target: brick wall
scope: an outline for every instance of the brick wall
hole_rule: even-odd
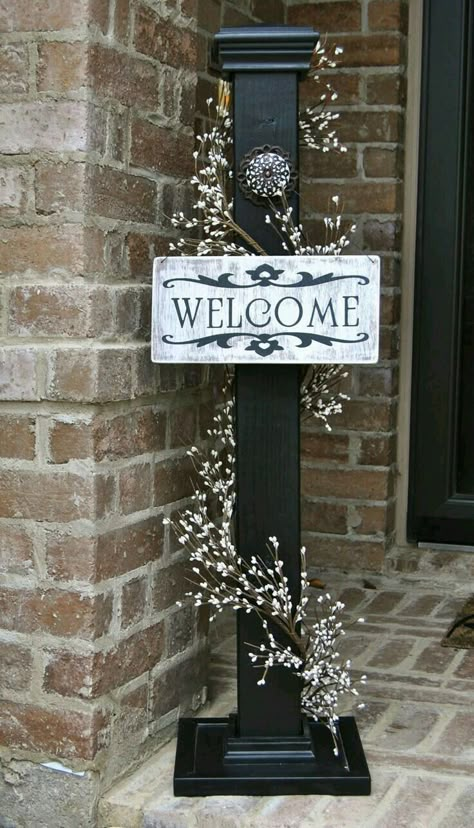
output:
[[[0,757],[0,819],[30,818],[39,825],[92,826],[98,784],[105,786],[146,754],[175,722],[178,714],[200,704],[206,682],[206,617],[189,606],[179,609],[175,603],[186,589],[182,554],[161,521],[185,503],[190,493],[190,467],[185,448],[205,438],[220,376],[204,367],[151,366],[149,352],[151,262],[165,252],[173,232],[167,217],[190,202],[183,179],[189,174],[195,116],[215,82],[206,72],[209,35],[221,26],[262,19],[283,21],[283,3],[168,0],[159,3],[136,0],[0,0],[0,334],[3,343],[0,370]],[[87,773],[83,778],[55,774],[52,783],[36,763],[53,759]]]
[[[198,705],[206,681],[205,622],[189,606],[179,610],[174,603],[185,587],[181,552],[164,531],[162,519],[190,494],[190,467],[185,448],[200,439],[207,426],[213,398],[206,368],[157,368],[150,365],[149,348],[151,261],[166,250],[170,229],[164,213],[187,196],[180,179],[188,172],[192,149],[197,60],[196,22],[192,3],[154,4],[76,0],[0,3],[3,37],[0,54],[0,208],[1,330],[3,357],[0,373],[1,422],[0,523],[1,549],[0,626],[1,689],[0,742],[17,759],[58,757],[73,768],[98,768],[105,784],[149,750],[165,725],[175,721],[178,710]]]
[[[352,367],[346,389],[352,399],[344,405],[344,413],[334,419],[331,434],[311,424],[304,428],[302,445],[303,539],[314,567],[336,566],[345,569],[380,570],[393,541],[396,443],[395,427],[398,386],[398,353],[400,290],[401,213],[403,154],[407,4],[398,0],[326,0],[308,3],[293,2],[287,14],[290,23],[311,25],[326,35],[328,43],[344,47],[337,70],[332,70],[332,82],[339,95],[335,108],[342,113],[336,129],[349,151],[338,156],[303,150],[301,162],[302,176],[301,194],[306,223],[314,233],[321,232],[321,218],[327,212],[330,197],[340,193],[344,215],[358,226],[351,251],[378,253],[382,258],[382,275],[380,360],[376,366]],[[315,83],[306,80],[302,87],[302,102],[313,102]]]

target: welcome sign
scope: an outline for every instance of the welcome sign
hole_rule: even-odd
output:
[[[268,363],[375,363],[378,357],[380,260],[377,256],[270,257],[237,256],[233,257],[175,257],[154,261],[152,329],[152,361],[157,362],[192,363],[209,362],[250,363],[260,361]]]

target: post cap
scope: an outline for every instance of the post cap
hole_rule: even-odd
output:
[[[312,53],[319,39],[319,33],[307,26],[267,26],[258,25],[246,27],[223,28],[215,35],[213,47],[213,62],[223,74],[243,71],[250,72],[260,71],[265,72],[291,72],[306,73],[310,67]]]

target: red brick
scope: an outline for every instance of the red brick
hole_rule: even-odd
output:
[[[398,369],[391,367],[372,367],[359,369],[359,392],[362,396],[373,397],[378,397],[382,396],[389,397],[398,394]]]
[[[66,531],[56,530],[48,530],[46,534],[46,565],[48,577],[57,580],[70,580],[90,582],[95,582],[97,538],[87,536],[77,537],[70,534]]]
[[[220,28],[221,20],[221,0],[207,0],[207,3],[198,3],[198,16],[197,18],[198,26],[210,33],[214,34]]]
[[[193,642],[195,622],[193,617],[194,613],[192,606],[185,606],[167,617],[167,646],[166,651],[169,658],[185,651]]]
[[[419,655],[414,664],[412,669],[421,671],[432,674],[437,674],[444,673],[451,665],[456,654],[456,650],[444,647],[437,643],[428,644]]]
[[[163,553],[163,525],[161,516],[157,516],[109,532],[99,536],[97,544],[97,578],[101,580],[115,577],[143,566],[150,562],[159,560]]]
[[[31,633],[40,630],[56,635],[92,639],[103,634],[110,618],[110,602],[101,596],[92,597],[75,592],[54,589],[44,590],[7,589],[3,587],[0,592],[0,600],[2,624],[3,628],[25,633]]]
[[[397,65],[403,62],[404,58],[403,39],[397,34],[384,34],[338,35],[336,39],[330,37],[327,44],[341,46],[344,50],[339,60],[340,67],[388,66]]]
[[[343,410],[337,419],[337,428],[342,429],[347,428],[351,430],[372,431],[389,431],[394,427],[394,423],[396,411],[394,406],[390,401],[373,399],[369,401],[352,399],[344,402]]]
[[[360,465],[367,465],[388,466],[395,461],[395,451],[396,445],[394,436],[389,435],[378,436],[362,437],[360,442],[359,461]]]
[[[122,629],[125,629],[141,620],[145,615],[147,608],[146,600],[147,584],[147,578],[142,578],[125,583],[122,589],[122,608],[121,623]]]
[[[317,568],[332,567],[356,572],[365,571],[382,572],[385,554],[385,544],[381,541],[355,541],[349,538],[314,535],[303,533],[302,542],[307,547],[307,554],[308,564]]]
[[[156,211],[156,184],[143,177],[129,174],[109,167],[96,167],[91,169],[88,177],[89,187],[87,206],[92,212],[105,217],[119,219],[130,222],[147,223],[154,223]]]
[[[33,543],[27,531],[20,526],[0,521],[0,571],[4,574],[16,574],[25,575],[32,571],[34,567],[33,562]]]
[[[404,106],[406,102],[406,81],[397,71],[396,73],[369,75],[367,79],[367,103],[374,105],[387,105]]]
[[[51,709],[32,704],[22,704],[6,701],[0,707],[0,742],[9,746],[10,749],[19,749],[55,755],[64,758],[89,760],[94,758],[103,740],[103,732],[107,726],[107,721],[101,711],[76,712],[71,710]]]
[[[285,24],[285,7],[282,0],[254,0],[253,7],[253,14],[263,22],[282,24]]]
[[[330,433],[313,433],[303,431],[301,437],[301,451],[302,457],[306,460],[331,460],[343,462],[347,462],[349,449],[349,439],[347,435],[337,435]]]
[[[196,417],[197,411],[195,405],[184,408],[178,408],[170,413],[170,448],[182,448],[194,444],[196,437]]]
[[[173,502],[189,496],[193,493],[194,489],[193,479],[194,475],[193,468],[190,458],[186,456],[180,458],[163,461],[156,466],[155,475],[155,493],[156,503],[160,505]]]
[[[402,136],[402,121],[399,113],[395,111],[347,111],[341,112],[340,118],[337,122],[337,133],[339,138],[343,143],[354,142],[368,143],[373,142],[395,142],[400,140]]]
[[[29,61],[27,45],[18,43],[0,45],[0,94],[5,95],[26,94],[29,89]]]
[[[400,344],[400,334],[398,326],[391,327],[381,326],[379,338],[379,360],[389,360],[396,359],[398,356]]]
[[[116,336],[131,339],[144,339],[149,342],[151,336],[152,292],[149,286],[125,289],[119,292],[116,296]]]
[[[370,29],[377,31],[387,30],[406,31],[408,15],[408,4],[401,0],[373,0],[369,3],[368,12],[368,20]]]
[[[29,171],[21,167],[2,167],[0,170],[0,217],[9,218],[19,216],[26,211],[29,197]]]
[[[359,31],[361,27],[361,10],[360,3],[353,0],[347,0],[343,2],[336,0],[335,2],[325,3],[316,2],[299,4],[288,9],[288,22],[293,25],[313,26],[319,32],[342,32]]]
[[[136,107],[146,110],[154,110],[158,107],[159,98],[158,85],[155,67],[148,61],[125,54],[95,43],[90,49],[89,70],[92,87],[97,95],[112,99],[128,107]]]
[[[11,291],[9,299],[9,309],[8,332],[15,335],[28,336],[96,337],[107,334],[112,328],[112,318],[111,297],[102,289],[85,289],[81,287],[59,286],[52,287],[44,286],[17,287]]]
[[[36,377],[38,354],[33,349],[6,347],[2,348],[2,359],[0,363],[0,400],[34,400],[39,398],[36,388]]]
[[[49,692],[55,692],[65,696],[78,696],[85,695],[90,698],[98,697],[112,690],[152,669],[159,661],[164,649],[164,624],[161,622],[149,628],[138,632],[119,642],[114,649],[91,656],[81,656],[68,652],[59,652],[53,655],[46,668],[44,680],[45,689]]]
[[[399,149],[388,149],[376,147],[370,147],[365,150],[363,159],[365,175],[372,178],[394,178],[401,177],[403,172],[402,167],[402,157]]]
[[[165,447],[166,413],[148,406],[129,413],[109,419],[98,420],[95,426],[95,457],[99,462],[105,459],[110,460],[136,456],[149,452],[160,451]]]
[[[135,119],[132,124],[130,156],[130,162],[132,166],[143,168],[156,172],[162,172],[182,176],[190,176],[194,168],[192,154],[194,146],[194,140],[192,136],[174,132],[141,119]],[[179,145],[179,154],[175,151]]]
[[[381,592],[376,593],[364,610],[369,614],[380,614],[385,615],[395,610],[399,607],[400,603],[404,596],[404,592],[386,590],[382,590]]]
[[[130,0],[116,0],[114,18],[114,34],[116,39],[122,43],[126,44],[128,43],[128,39],[130,27]]]
[[[4,274],[22,274],[28,270],[30,276],[34,274],[49,274],[52,269],[78,275],[85,275],[97,270],[99,263],[98,259],[99,253],[97,245],[101,238],[100,232],[92,228],[81,228],[80,225],[68,224],[56,226],[28,226],[5,228],[0,229],[0,268]]]
[[[152,689],[153,705],[153,717],[160,717],[181,705],[183,710],[190,706],[193,695],[202,689],[207,682],[207,669],[201,655],[198,654],[172,665],[168,669],[157,676]]]
[[[60,464],[65,463],[72,459],[85,459],[93,456],[93,443],[90,423],[86,421],[75,421],[71,419],[53,420],[50,427],[49,436],[49,453],[51,462]]]
[[[0,641],[0,663],[2,666],[0,673],[0,689],[7,690],[23,691],[28,690],[31,681],[32,655],[30,650],[16,644]]]
[[[69,43],[57,42],[43,42],[38,45],[38,65],[37,69],[38,77],[38,91],[43,92],[54,92],[61,93],[79,90],[87,85],[87,44],[80,42]]]
[[[400,207],[401,190],[399,185],[392,183],[349,182],[344,184],[341,190],[342,212],[347,214],[360,213],[396,213]],[[303,183],[301,189],[301,195],[307,209],[317,213],[332,214],[334,207],[331,203],[331,199],[338,192],[333,183],[321,183],[316,187],[312,184]]]
[[[387,510],[385,506],[361,506],[354,507],[350,520],[351,526],[357,534],[370,535],[375,535],[384,536],[387,530]]]
[[[76,27],[88,22],[88,0],[70,0],[66,3],[61,0],[35,0],[34,5],[28,0],[15,0],[14,4],[7,0],[3,0],[0,4],[0,28],[1,32],[16,31],[58,31],[62,29]]]
[[[157,570],[155,574],[153,586],[153,605],[155,610],[160,612],[176,604],[176,601],[183,600],[185,592],[191,590],[191,585],[187,579],[190,575],[187,566],[182,563],[178,563],[171,566]]]
[[[187,68],[194,69],[197,61],[197,41],[196,34],[188,29],[183,29],[164,20],[148,7],[139,6],[136,12],[134,45],[137,51],[159,60],[164,63],[177,68]]]
[[[99,519],[107,516],[116,511],[115,507],[116,499],[116,482],[114,474],[96,474],[94,476],[95,511],[95,516]]]
[[[115,649],[103,655],[103,661],[99,658],[98,662],[97,685],[97,694],[103,694],[154,668],[161,658],[164,648],[164,626],[162,621],[144,630],[135,633],[128,638],[121,641]]]
[[[47,215],[73,209],[78,210],[84,207],[84,202],[86,190],[87,166],[81,163],[60,163],[44,162],[35,165],[35,185],[36,209],[38,213]]]
[[[253,24],[253,20],[250,15],[224,3],[223,12],[224,10],[223,25],[225,27],[235,27],[248,26]]]
[[[313,497],[341,497],[349,499],[362,499],[385,500],[390,490],[390,484],[388,472],[384,470],[352,469],[320,468],[311,468],[302,467],[301,474],[302,490],[305,495]]]
[[[474,651],[468,651],[463,654],[462,660],[455,671],[455,675],[460,678],[472,680],[474,679]],[[453,615],[460,609],[459,604],[456,608],[451,610],[451,614]]]
[[[49,656],[43,680],[43,687],[46,692],[55,692],[62,696],[75,695],[86,698],[90,698],[92,694],[92,687],[94,679],[94,672],[97,656],[91,655],[83,656],[64,651],[53,651]]]
[[[3,457],[29,460],[33,460],[35,455],[35,420],[33,417],[23,416],[5,415],[0,418],[0,456]]]
[[[368,664],[370,667],[385,668],[393,668],[397,666],[409,656],[413,647],[413,641],[405,639],[395,639],[384,644],[379,648],[374,656],[369,660]]]
[[[73,401],[92,400],[95,394],[96,382],[96,366],[92,353],[86,353],[81,349],[59,350],[52,354],[48,367],[47,389],[46,397],[50,399],[69,400]]]
[[[126,238],[126,249],[130,273],[130,278],[143,282],[143,281],[150,282],[151,278],[153,260],[155,256],[165,256],[168,252],[168,245],[170,240],[162,237],[151,235],[146,236],[138,233],[129,233]]]
[[[301,516],[302,520],[302,529],[308,531],[341,534],[347,533],[347,510],[346,506],[342,504],[322,502],[313,502],[303,499]]]
[[[385,255],[381,257],[381,271],[382,287],[399,287],[401,282],[401,278],[400,274],[401,270],[401,266],[400,257]]]
[[[124,347],[103,348],[97,352],[97,383],[95,391],[95,401],[100,402],[107,402],[115,400],[130,400],[133,396],[133,351]]]
[[[108,402],[116,400],[129,399],[133,396],[132,385],[132,350],[121,347],[92,350],[78,348],[59,350],[52,353],[49,359],[47,379],[46,398],[51,399],[94,402]]]
[[[340,105],[359,104],[361,100],[360,87],[361,79],[359,74],[343,73],[337,74],[337,70],[335,74],[327,75],[324,79],[331,84],[332,89],[336,92],[338,96],[336,104]],[[319,101],[320,95],[327,92],[327,89],[323,87],[321,83],[316,81],[309,76],[307,79],[303,79],[300,85],[300,101],[303,106],[315,106]]]
[[[90,519],[94,512],[94,502],[92,482],[89,478],[70,473],[44,473],[32,471],[4,471],[0,475],[0,516],[12,518],[25,517],[33,520],[58,522],[76,520],[83,518]]]
[[[303,176],[311,178],[349,178],[357,176],[358,172],[357,167],[357,158],[355,150],[350,150],[344,153],[335,152],[323,153],[308,149],[301,153],[301,172]]]
[[[129,514],[147,509],[151,506],[152,498],[153,494],[151,469],[150,464],[137,464],[121,470],[118,476],[119,486],[119,495],[120,511],[124,514]]]
[[[100,111],[85,101],[51,100],[26,101],[0,104],[0,140],[3,152],[10,154],[24,154],[32,152],[49,151],[56,152],[83,151],[89,148],[91,142],[90,123],[97,113],[96,126],[98,130],[101,122]]]

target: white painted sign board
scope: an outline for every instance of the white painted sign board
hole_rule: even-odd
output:
[[[154,261],[152,327],[152,361],[160,363],[210,363],[217,362],[240,363],[374,363],[378,360],[380,259],[376,256],[328,256],[316,257],[276,256],[270,257],[236,256],[232,257],[171,257]]]

